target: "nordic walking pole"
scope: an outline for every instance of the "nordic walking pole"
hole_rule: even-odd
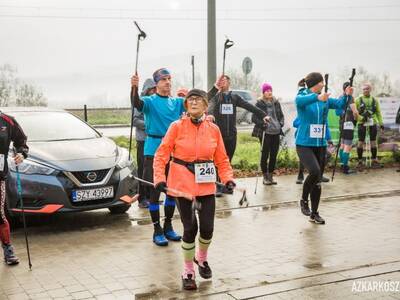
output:
[[[262,135],[263,133],[262,140],[260,151],[260,156],[259,165],[260,167],[262,156],[264,143],[265,137],[265,133],[263,130]],[[258,176],[256,176],[256,181],[254,194],[258,193],[257,192],[258,182]]]
[[[338,146],[337,146],[335,159],[334,168],[333,168],[331,181],[333,182],[336,170],[337,165],[337,161],[341,145],[341,141],[343,133],[344,128],[344,124],[346,121],[347,110],[349,106],[349,101],[350,103],[351,96],[347,96],[346,102],[344,110],[343,122],[341,124],[339,119],[339,123],[340,129],[339,133],[339,137]],[[350,87],[354,86],[353,85],[353,81],[356,74],[356,70],[354,67],[352,70],[352,73],[349,79]]]
[[[239,192],[242,192],[242,196],[239,202],[239,205],[242,206],[244,204],[246,204],[246,208],[249,204],[247,197],[247,193],[245,188],[242,188],[235,186],[233,189]],[[216,184],[219,186],[226,186],[222,183],[217,181]]]
[[[192,55],[191,58],[192,74],[192,87],[194,90],[195,86],[195,70],[194,59],[194,55]]]
[[[168,192],[174,193],[177,197],[181,197],[186,199],[192,201],[192,209],[193,211],[198,210],[198,211],[201,210],[201,203],[199,202],[197,202],[196,197],[193,196],[187,193],[186,193],[170,188],[167,187],[166,190]],[[135,176],[130,176],[140,182],[150,186],[155,187],[154,183],[150,182]]]
[[[195,199],[195,197],[187,193],[167,187],[166,189],[168,193],[169,192],[176,194],[178,198],[179,197],[185,198],[192,201]],[[147,181],[138,177],[132,175],[131,177],[138,181],[153,187],[155,187],[154,183]]]
[[[230,40],[228,39],[230,38],[226,38],[224,45],[223,58],[223,62],[222,75],[225,75],[225,68],[226,54],[226,50],[228,49],[234,45],[234,42]]]
[[[366,144],[365,142],[367,152],[366,159],[366,166],[368,166],[368,168],[371,168],[372,163],[371,162],[371,150],[370,133],[370,126],[366,126],[366,136],[369,138],[366,138]]]
[[[226,54],[226,50],[233,46],[234,44],[235,43],[227,38],[226,39],[224,43],[223,58],[222,75],[223,78],[225,74],[225,68]],[[223,92],[224,94],[224,91],[222,87],[221,90],[219,92],[218,99],[219,105],[223,105],[221,104],[223,101],[224,97]],[[228,117],[229,119],[229,116]]]
[[[323,111],[322,122],[323,120],[322,128],[321,143],[321,147],[323,147],[323,143],[325,138],[326,120],[327,116],[328,113],[324,112],[326,111],[326,107],[328,104],[329,103],[325,103]],[[328,88],[329,74],[325,74],[324,76],[325,84],[325,91],[324,89],[325,94],[328,93]],[[322,166],[325,166],[326,154],[323,150],[322,152],[321,150],[320,159]],[[321,182],[322,180],[322,175],[324,170],[322,168],[320,176]]]
[[[27,228],[25,215],[24,202],[23,204],[22,189],[19,168],[17,164],[15,164],[16,172],[16,178],[17,190],[18,200],[21,204],[21,208],[23,221],[24,233],[25,237],[26,247],[28,259],[29,269],[32,270],[32,265],[30,255],[29,244]],[[14,156],[16,156],[17,152],[15,148],[13,148]]]
[[[136,59],[135,66],[135,75],[137,75],[138,64],[139,50],[140,41],[144,40],[146,37],[146,33],[143,31],[141,29],[135,20],[134,23],[137,28],[139,32],[137,39]],[[129,147],[129,151],[128,158],[130,161],[131,155],[132,142],[133,124],[133,113],[134,109],[132,106],[131,115],[131,123],[130,132]],[[131,95],[133,95],[135,93],[137,93],[137,87],[133,90],[131,91]]]

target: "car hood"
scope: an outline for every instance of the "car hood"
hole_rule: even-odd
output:
[[[80,171],[97,170],[110,168],[115,166],[118,158],[118,149],[115,142],[105,137],[83,140],[50,141],[46,142],[28,142],[29,150],[29,158],[36,161],[47,165],[59,170],[70,171]]]

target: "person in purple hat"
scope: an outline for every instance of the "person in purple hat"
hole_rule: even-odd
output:
[[[273,95],[273,90],[271,84],[265,83],[261,86],[262,92],[262,97],[257,101],[256,106],[264,112],[269,118],[269,122],[265,123],[263,119],[259,118],[256,114],[253,114],[252,121],[255,125],[252,134],[252,136],[259,138],[262,149],[261,152],[261,159],[260,164],[263,175],[263,185],[270,185],[277,184],[277,182],[273,180],[273,172],[275,168],[277,155],[279,150],[280,137],[283,133],[282,129],[284,125],[284,116],[279,102]]]

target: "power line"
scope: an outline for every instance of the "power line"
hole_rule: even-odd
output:
[[[353,9],[359,9],[382,8],[400,8],[400,5],[392,4],[388,5],[385,4],[381,5],[372,5],[350,6],[338,6],[316,7],[288,7],[266,8],[247,8],[233,9],[217,9],[218,11],[231,12],[257,12],[280,11],[316,10]],[[120,11],[125,12],[129,11],[140,12],[161,12],[170,11],[167,9],[157,9],[151,8],[147,9],[115,8],[111,8],[77,7],[67,7],[45,6],[27,6],[5,5],[0,5],[0,8],[32,9],[43,10],[41,9],[58,10],[77,10],[82,11],[86,10],[95,11],[110,11],[118,12]],[[205,12],[207,9],[190,9],[180,8],[172,11],[181,12],[183,11],[188,12]]]
[[[175,18],[147,17],[137,17],[131,16],[127,17],[121,16],[117,17],[99,16],[79,16],[45,15],[14,15],[0,14],[0,18],[22,18],[45,19],[63,19],[100,20],[131,20],[162,21],[176,21],[180,22],[185,21],[206,21],[206,18],[190,18],[184,17]],[[400,18],[217,18],[217,20],[222,21],[235,21],[258,22],[399,22]]]

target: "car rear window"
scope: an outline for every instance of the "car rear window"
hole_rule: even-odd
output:
[[[68,140],[89,139],[101,137],[97,132],[81,120],[69,113],[65,112],[9,112],[9,114],[15,117],[17,121],[21,126],[23,130],[28,137],[28,141],[51,141]]]
[[[251,94],[247,92],[241,91],[232,91],[232,94],[235,94],[241,96],[244,100],[249,101],[253,100],[252,99]]]

